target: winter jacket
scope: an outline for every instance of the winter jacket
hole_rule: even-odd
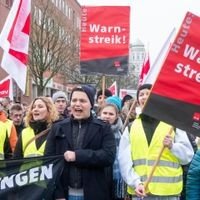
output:
[[[91,116],[90,118],[82,121],[77,121],[72,118],[68,118],[54,124],[51,129],[47,139],[46,147],[45,151],[45,155],[52,155],[59,154],[63,155],[65,151],[69,150],[75,152],[76,158],[75,162],[64,162],[63,170],[56,186],[55,193],[55,199],[59,198],[63,198],[68,199],[69,173],[68,173],[70,166],[75,166],[82,170],[82,178],[84,195],[84,199],[91,200],[109,200],[109,193],[104,170],[105,167],[112,166],[115,158],[116,148],[114,136],[111,131],[110,126],[106,123],[102,121]],[[78,123],[81,130],[82,123],[87,123],[87,128],[83,141],[82,148],[74,149],[73,144],[73,138],[72,136],[74,123]]]
[[[132,168],[131,150],[129,132],[127,127],[122,135],[120,142],[119,151],[119,156],[118,156],[120,167],[121,174],[125,181],[130,187],[135,188],[142,182],[140,177]],[[179,129],[176,129],[176,132],[174,140],[173,145],[170,151],[173,154],[178,158],[181,165],[185,165],[189,163],[191,160],[193,156],[194,152],[189,140],[185,132]],[[147,136],[147,140],[149,144],[150,143],[154,132],[156,127],[157,127],[157,123],[155,121],[153,129],[152,126],[153,121],[148,119],[147,118],[143,116],[144,123],[143,121],[142,125]]]
[[[189,168],[187,176],[186,189],[186,200],[200,200],[200,150],[197,150],[197,151],[194,157],[193,158]]]

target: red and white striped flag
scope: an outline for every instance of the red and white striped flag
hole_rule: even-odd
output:
[[[147,75],[148,72],[150,68],[150,62],[149,53],[150,52],[146,53],[144,61],[142,67],[139,78],[139,86],[143,84],[144,80]]]
[[[116,81],[114,82],[113,83],[108,89],[111,91],[112,95],[118,96],[117,95],[117,82]]]
[[[28,54],[29,41],[30,21],[31,4],[31,0],[15,0],[11,9],[9,13],[6,21],[0,35],[0,45],[4,51],[2,59],[1,66],[16,82],[19,87],[23,93],[25,92],[27,68]]]

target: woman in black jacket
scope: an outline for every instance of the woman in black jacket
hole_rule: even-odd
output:
[[[91,113],[94,103],[94,98],[95,92],[93,88],[85,85],[85,86],[73,88],[70,101],[71,107],[71,117],[64,120],[53,125],[47,140],[45,155],[64,154],[64,158],[65,160],[63,169],[55,190],[55,199],[63,200],[65,199],[70,200],[76,197],[81,200],[109,200],[109,193],[104,170],[105,167],[112,166],[115,158],[116,149],[115,144],[115,140],[110,127],[107,123],[93,117]]]

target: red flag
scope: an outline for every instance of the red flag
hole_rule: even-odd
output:
[[[150,62],[149,53],[150,52],[146,53],[142,68],[140,73],[139,80],[139,86],[143,84],[144,80],[147,75],[148,72],[150,68]]]
[[[199,90],[200,78],[199,60],[200,52],[199,48],[200,44],[200,29],[196,28],[200,26],[200,18],[192,13],[188,12],[185,17],[177,35],[172,45],[171,46],[168,54],[160,72],[154,84],[147,102],[143,110],[144,113],[174,126],[175,127],[180,128],[193,134],[200,135],[200,108],[199,104],[200,100]]]
[[[1,64],[2,68],[14,79],[19,87],[22,91],[23,93],[25,92],[26,80],[26,76],[28,56],[29,39],[30,23],[31,0],[15,0],[11,9],[8,16],[1,33],[0,36],[0,45],[4,51]]]
[[[9,97],[10,97],[11,100],[13,100],[13,91],[12,80],[10,76],[8,76],[1,81],[0,82],[0,98]]]
[[[118,96],[117,95],[117,85],[116,81],[114,82],[113,83],[108,89],[111,91],[112,95]]]

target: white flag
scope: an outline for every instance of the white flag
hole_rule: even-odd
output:
[[[25,93],[26,82],[27,68],[28,54],[29,40],[30,20],[31,4],[31,0],[15,0],[6,20],[4,26],[0,35],[0,45],[4,51],[2,59],[1,66],[16,82],[20,89]]]
[[[161,69],[162,65],[163,64],[169,50],[169,48],[175,35],[175,30],[176,30],[174,27],[173,29],[170,33],[167,39],[163,45],[160,51],[153,64],[150,68],[145,78],[144,79],[143,84],[154,84],[155,81]]]

